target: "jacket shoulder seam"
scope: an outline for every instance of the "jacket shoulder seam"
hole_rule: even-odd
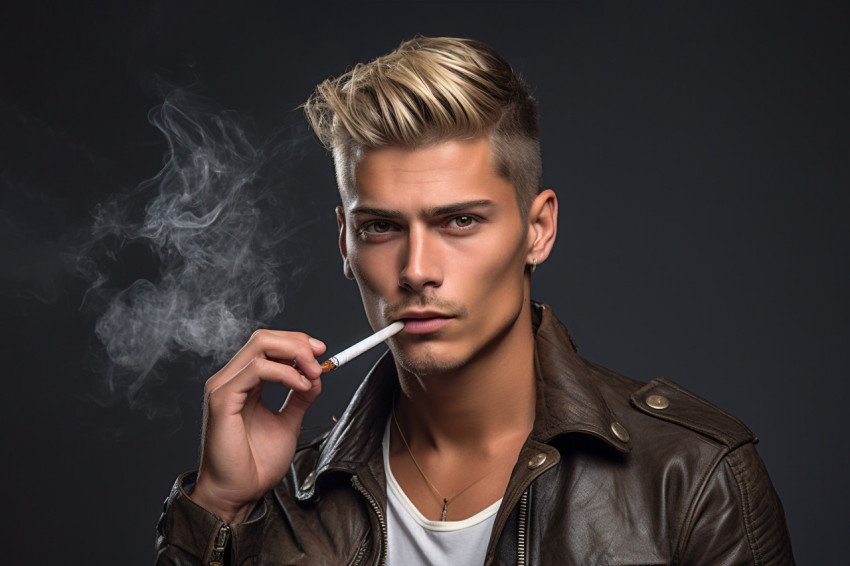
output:
[[[732,450],[744,444],[757,442],[755,435],[737,418],[677,384],[663,378],[657,378],[635,392],[630,396],[632,405],[649,416],[679,425],[711,438]]]
[[[740,499],[742,510],[744,526],[748,541],[753,554],[753,558],[756,566],[763,564],[763,553],[758,541],[753,532],[752,517],[752,508],[751,495],[746,480],[743,476],[744,472],[742,468],[743,464],[737,454],[733,452],[729,454],[725,460],[733,475]]]

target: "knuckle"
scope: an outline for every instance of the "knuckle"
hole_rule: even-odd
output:
[[[222,390],[220,386],[212,388],[208,391],[205,392],[205,399],[206,403],[210,410],[214,412],[215,407],[218,406],[219,402],[222,397]]]
[[[265,372],[268,368],[268,364],[272,363],[268,359],[260,357],[254,357],[247,363],[243,370],[243,371],[252,373],[261,374]]]
[[[249,343],[260,345],[267,342],[270,334],[271,334],[269,330],[265,329],[258,329],[253,332],[249,340]]]
[[[309,337],[306,333],[302,332],[291,332],[292,337],[300,342],[306,342],[310,338]]]
[[[248,343],[251,344],[261,350],[269,349],[274,345],[280,346],[284,342],[291,347],[298,347],[308,344],[309,336],[303,332],[277,331],[266,329],[257,329],[251,336]]]

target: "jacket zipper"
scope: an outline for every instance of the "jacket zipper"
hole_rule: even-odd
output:
[[[517,542],[517,566],[526,566],[526,539],[528,512],[528,489],[522,495],[519,504],[518,519]]]
[[[352,485],[364,496],[371,506],[377,517],[381,531],[380,566],[385,566],[386,562],[387,538],[387,530],[386,523],[380,508],[377,502],[361,483],[358,476],[352,476]]]
[[[349,566],[360,566],[364,556],[366,548],[366,542],[364,541],[361,545],[356,555],[353,560],[349,562]]]
[[[220,528],[216,537],[213,549],[210,557],[209,566],[223,566],[225,549],[230,537],[231,529],[228,523],[223,523]]]

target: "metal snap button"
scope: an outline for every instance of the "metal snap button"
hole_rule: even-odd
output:
[[[667,408],[670,404],[669,399],[664,396],[660,395],[651,395],[646,398],[646,404],[651,408],[658,410],[662,410]]]
[[[612,432],[619,440],[623,442],[627,442],[630,440],[630,436],[628,432],[625,427],[618,422],[613,422],[610,426]]]
[[[528,469],[535,469],[541,466],[547,459],[547,455],[544,453],[538,453],[529,460],[528,465]]]

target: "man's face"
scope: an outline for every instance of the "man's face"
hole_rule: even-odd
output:
[[[494,174],[487,138],[445,142],[419,149],[389,148],[366,152],[354,171],[356,186],[343,189],[343,210],[337,210],[340,222],[340,245],[346,264],[346,274],[358,282],[367,315],[372,326],[378,329],[398,319],[405,320],[405,330],[389,342],[399,366],[420,375],[453,370],[489,352],[511,333],[527,299],[528,281],[525,274],[528,252],[528,230],[521,219],[512,183]]]

